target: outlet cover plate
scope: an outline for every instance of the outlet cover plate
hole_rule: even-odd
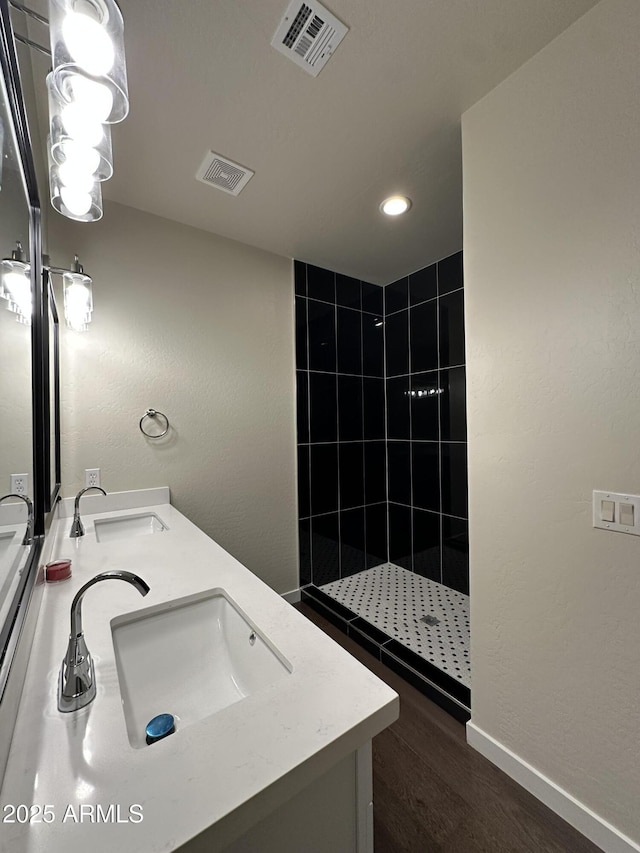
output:
[[[85,488],[101,486],[100,477],[100,471],[99,467],[94,469],[85,469]]]
[[[29,473],[23,473],[21,474],[12,474],[10,477],[10,485],[11,493],[20,495],[27,496],[29,491]]]

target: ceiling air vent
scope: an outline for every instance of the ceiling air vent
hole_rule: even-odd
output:
[[[255,173],[251,170],[209,150],[196,174],[196,179],[206,184],[217,188],[232,195],[237,196]]]
[[[347,27],[318,2],[301,3],[300,0],[292,0],[271,42],[273,47],[304,69],[314,77],[318,75],[348,31]]]

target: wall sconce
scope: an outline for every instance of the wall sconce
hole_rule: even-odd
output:
[[[46,266],[50,273],[61,275],[63,280],[64,310],[66,325],[71,330],[81,332],[87,331],[92,318],[93,307],[92,286],[92,278],[85,273],[82,265],[79,261],[79,257],[76,254],[70,269]]]
[[[114,0],[49,0],[49,20],[13,0],[9,3],[49,27],[50,50],[29,39],[16,35],[17,39],[51,56],[53,69],[47,77],[50,134],[48,140],[50,197],[52,206],[65,217],[82,222],[98,221],[103,215],[101,183],[112,176],[113,170],[110,124],[122,121],[129,112],[129,104],[124,47],[122,14]]]
[[[78,104],[88,115],[92,115],[102,123],[118,123],[128,115],[129,105],[123,32],[124,28],[122,15],[114,0],[49,0],[50,38],[54,83],[62,98],[68,102]]]
[[[7,308],[16,314],[16,320],[26,325],[30,325],[32,316],[32,297],[30,277],[30,266],[26,260],[26,256],[20,241],[17,241],[10,258],[3,259],[1,265],[0,294],[8,303]]]

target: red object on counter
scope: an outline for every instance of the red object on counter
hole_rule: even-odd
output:
[[[53,561],[47,564],[45,568],[45,578],[46,582],[55,582],[64,580],[70,578],[72,574],[70,559],[60,559],[62,560]]]

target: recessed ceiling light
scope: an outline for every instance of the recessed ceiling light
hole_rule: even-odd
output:
[[[396,216],[405,213],[411,206],[411,200],[404,196],[393,196],[384,200],[380,206],[381,211],[387,215],[392,216]]]

